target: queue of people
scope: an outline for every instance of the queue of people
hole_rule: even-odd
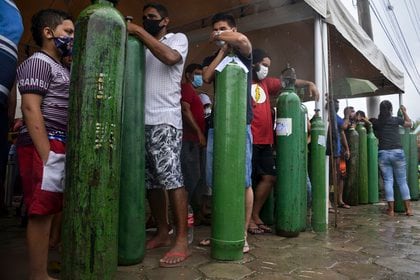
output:
[[[246,171],[244,189],[245,205],[244,254],[250,250],[247,240],[247,233],[256,234],[270,233],[272,229],[261,220],[260,213],[262,207],[273,188],[276,178],[273,150],[274,141],[271,96],[278,94],[282,88],[281,79],[267,76],[272,62],[268,53],[262,49],[254,48],[246,35],[238,31],[234,16],[222,12],[213,16],[210,40],[218,48],[215,53],[205,58],[202,64],[192,63],[184,68],[188,52],[188,38],[182,33],[170,33],[167,28],[170,22],[168,10],[162,4],[150,3],[143,7],[143,26],[127,23],[127,31],[143,42],[146,48],[145,87],[146,184],[150,208],[157,226],[157,232],[146,244],[147,249],[171,246],[160,260],[160,267],[178,266],[192,254],[187,241],[187,210],[197,192],[201,204],[211,195],[212,177],[213,146],[214,127],[212,120],[211,99],[197,90],[205,83],[212,84],[215,79],[215,68],[231,52],[238,57],[248,70],[247,89],[243,94],[247,94]],[[73,41],[74,26],[72,17],[63,11],[49,9],[40,11],[33,16],[31,29],[33,38],[40,49],[22,63],[17,70],[17,86],[22,96],[22,108],[24,120],[18,140],[19,167],[24,189],[24,199],[29,217],[27,232],[31,279],[50,279],[47,272],[48,248],[55,242],[50,234],[54,218],[58,217],[63,207],[63,187],[54,174],[64,172],[64,167],[70,76],[69,66]],[[392,104],[382,101],[380,117],[372,123],[379,140],[379,155],[380,167],[384,175],[386,197],[389,206],[388,215],[393,216],[392,169],[393,169],[404,200],[407,215],[412,215],[405,177],[404,155],[396,135],[398,126],[411,124],[403,106],[404,120],[392,117]],[[342,157],[347,160],[350,155],[344,132],[352,123],[354,109],[347,107],[344,120],[337,116],[337,148],[332,154],[338,171]],[[306,93],[316,101],[320,96],[314,82],[297,79],[295,86],[306,88]],[[167,209],[170,202],[175,225],[175,241],[171,240]],[[350,208],[343,200],[343,176],[334,173],[339,183],[339,207]],[[205,206],[199,209],[202,216],[209,215]],[[360,113],[355,116],[369,123],[365,116]],[[254,192],[251,175],[256,177],[256,184]],[[11,62],[10,73],[14,73],[15,66]],[[338,112],[338,100],[334,108]],[[9,81],[6,88],[11,89]]]

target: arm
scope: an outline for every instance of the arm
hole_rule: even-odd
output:
[[[145,31],[143,27],[136,25],[132,23],[127,23],[127,29],[130,34],[132,34],[141,40],[153,54],[157,58],[163,63],[170,66],[175,64],[182,60],[182,57],[179,52],[175,50],[164,44],[151,35],[146,31]]]
[[[343,129],[340,129],[341,140],[341,144],[342,144],[345,150],[344,153],[345,158],[348,159],[350,158],[350,152],[348,144],[346,137],[346,136]]]
[[[362,120],[365,124],[365,126],[370,127],[368,126],[372,126],[372,123],[365,117],[363,117]]]
[[[214,79],[215,75],[215,70],[217,66],[223,59],[227,54],[228,52],[228,48],[226,44],[225,44],[218,52],[216,56],[210,64],[209,66],[203,68],[203,78],[204,82],[208,83],[212,83]]]
[[[243,34],[239,32],[235,32],[226,30],[227,31],[213,31],[211,35],[211,41],[220,40],[224,41],[231,46],[239,51],[243,56],[247,57],[251,54],[252,48],[252,46],[248,38]]]
[[[37,94],[27,93],[22,95],[22,110],[26,126],[27,126],[30,136],[39,155],[44,163],[47,161],[50,149],[50,144],[48,138],[43,116],[41,110],[42,95]]]
[[[201,147],[205,147],[206,145],[206,139],[203,133],[195,120],[193,116],[190,108],[191,108],[189,103],[184,101],[181,101],[182,113],[183,116],[189,126],[193,128],[197,135],[199,139],[199,143]]]
[[[296,79],[295,86],[298,87],[306,87],[308,88],[309,96],[314,98],[315,102],[319,100],[319,92],[315,84],[312,82],[304,80]]]
[[[16,85],[14,85],[11,90],[8,97],[8,113],[9,127],[11,127],[14,122],[17,100]]]
[[[406,109],[404,105],[402,105],[401,104],[400,109],[403,115],[404,121],[404,122],[403,126],[406,127],[412,127],[413,125],[413,124],[408,115],[406,111]]]

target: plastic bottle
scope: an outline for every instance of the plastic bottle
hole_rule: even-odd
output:
[[[194,229],[194,217],[193,210],[190,204],[189,206],[188,204],[187,227],[188,225],[188,244],[190,244],[193,242],[194,234],[193,235]]]

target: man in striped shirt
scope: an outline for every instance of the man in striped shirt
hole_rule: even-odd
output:
[[[48,276],[47,267],[49,240],[52,220],[54,215],[62,211],[63,198],[65,151],[70,75],[69,71],[61,62],[64,57],[70,55],[74,30],[74,26],[70,15],[61,11],[49,9],[42,10],[33,16],[31,29],[33,38],[36,43],[41,49],[26,60],[19,66],[17,74],[17,85],[22,96],[22,109],[24,120],[18,139],[18,158],[21,177],[24,190],[24,201],[28,212],[29,220],[27,228],[27,240],[29,255],[30,279],[52,279]]]
[[[146,183],[151,211],[157,222],[158,230],[156,236],[147,242],[147,249],[155,248],[170,245],[169,231],[167,217],[167,204],[164,189],[168,194],[171,202],[176,225],[176,237],[174,245],[164,256],[160,261],[160,267],[171,267],[180,265],[191,253],[188,247],[187,238],[187,193],[185,189],[181,169],[180,157],[182,141],[181,90],[180,86],[183,69],[188,50],[188,42],[186,36],[181,33],[167,33],[167,26],[169,22],[168,11],[162,4],[150,3],[143,7],[143,27],[128,23],[128,32],[139,38],[146,46],[145,112],[146,164]]]

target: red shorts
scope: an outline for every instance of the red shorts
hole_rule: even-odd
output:
[[[24,194],[24,202],[28,212],[28,215],[49,215],[57,213],[61,211],[63,206],[63,196],[62,189],[49,187],[47,186],[53,184],[58,175],[63,184],[64,170],[64,165],[65,143],[57,140],[50,140],[50,154],[45,167],[34,145],[21,146],[17,148],[19,168],[19,171],[21,176]],[[54,166],[53,172],[49,171],[50,175],[46,175],[47,165],[49,170]],[[60,159],[54,162],[50,163],[54,157],[59,157]],[[47,181],[48,183],[46,188],[45,186]],[[52,176],[54,180],[50,180]]]

